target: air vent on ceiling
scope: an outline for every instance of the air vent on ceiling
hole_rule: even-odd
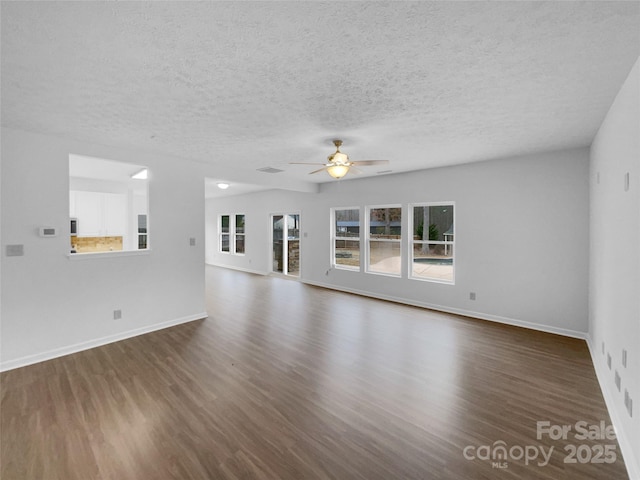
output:
[[[285,171],[283,170],[271,167],[263,167],[256,170],[267,173],[273,173],[271,174],[277,173]]]

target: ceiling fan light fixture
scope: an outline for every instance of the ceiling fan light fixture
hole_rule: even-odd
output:
[[[340,164],[346,164],[349,160],[349,156],[341,152],[337,151],[329,157],[329,161],[332,162]]]
[[[323,165],[323,168],[320,168],[309,173],[310,174],[316,174],[323,171],[327,171],[328,174],[335,179],[339,179],[345,176],[350,170],[354,166],[353,173],[362,173],[355,167],[362,166],[366,166],[383,164],[387,164],[389,160],[374,160],[352,161],[350,160],[348,155],[339,151],[343,142],[339,138],[332,141],[336,147],[336,151],[327,157],[328,162],[323,164],[318,163],[298,162],[290,162],[290,164],[319,165]]]
[[[326,169],[330,176],[336,179],[339,179],[345,176],[349,170],[349,166],[345,165],[337,164],[333,165],[329,165]]]

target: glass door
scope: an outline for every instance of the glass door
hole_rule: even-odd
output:
[[[299,276],[300,270],[300,232],[299,228],[300,218],[300,214],[290,214],[285,217],[287,220],[287,240],[285,249],[287,253],[287,270],[284,274],[295,276]]]
[[[272,215],[272,252],[273,272],[281,273],[285,275],[295,276],[299,276],[300,268],[300,238],[299,233],[300,214],[285,214],[283,215]]]

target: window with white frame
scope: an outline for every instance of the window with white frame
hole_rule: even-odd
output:
[[[137,227],[138,249],[142,250],[148,248],[148,237],[147,218],[147,214],[140,214],[136,217],[138,218]]]
[[[230,215],[221,215],[220,218],[219,230],[220,234],[220,241],[219,243],[221,252],[228,253],[230,252]]]
[[[234,215],[220,215],[219,220],[219,248],[221,252],[242,255],[245,253],[245,214],[236,214]]]
[[[454,283],[454,202],[444,202],[442,203],[435,203],[415,204],[410,206],[410,230],[413,236],[410,241],[409,256],[409,277],[413,279],[426,280],[447,283]]]
[[[234,243],[235,247],[235,254],[245,254],[245,214],[235,214],[235,224],[234,229],[235,235],[235,239]]]
[[[401,236],[402,208],[398,205],[367,207],[367,260],[367,272],[397,276],[401,276]]]
[[[352,208],[339,208],[333,209],[332,222],[333,237],[332,262],[334,267],[355,270],[359,270],[360,266],[360,210],[357,206]]]

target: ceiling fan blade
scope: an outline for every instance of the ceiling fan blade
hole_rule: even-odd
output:
[[[299,165],[325,165],[325,163],[315,163],[297,162],[289,162],[290,165],[294,164]]]
[[[326,167],[324,167],[322,168],[311,172],[308,174],[313,174],[321,172],[326,170]]]
[[[359,169],[352,166],[349,170],[349,173],[352,173],[356,175],[359,175],[363,173],[363,171]]]
[[[361,166],[373,165],[377,165],[388,164],[390,160],[363,160],[361,161],[356,161],[350,162],[354,165]]]

